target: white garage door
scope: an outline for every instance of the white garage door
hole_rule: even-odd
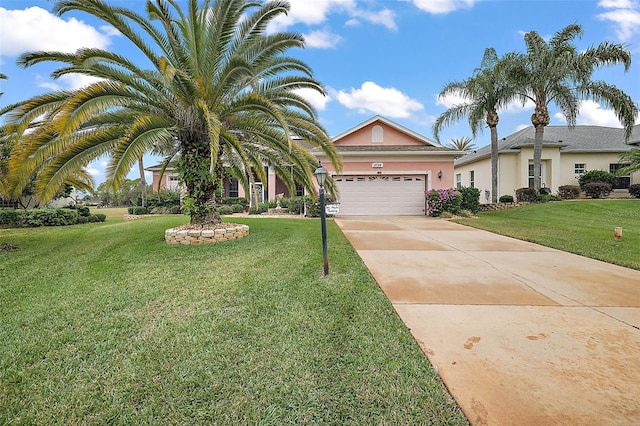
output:
[[[426,179],[424,175],[398,176],[388,176],[336,176],[334,179],[340,192],[339,198],[340,208],[340,215],[424,215]]]

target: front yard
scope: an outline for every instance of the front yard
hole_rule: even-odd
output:
[[[459,223],[570,252],[631,268],[640,270],[640,200],[635,199],[627,200],[585,200],[539,203],[500,211],[479,213],[478,218],[455,220]],[[614,231],[615,227],[621,227],[624,235],[620,241],[614,240]]]
[[[467,424],[465,419],[418,346],[339,229],[330,221],[328,227],[331,275],[323,280],[319,220],[231,218],[234,222],[250,224],[251,236],[240,240],[210,246],[168,246],[163,242],[164,230],[186,222],[185,216],[143,218],[135,221],[122,221],[122,213],[103,208],[107,222],[54,228],[0,229],[0,242],[9,248],[0,252],[0,424]]]

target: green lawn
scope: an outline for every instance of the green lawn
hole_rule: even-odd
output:
[[[218,245],[196,246],[167,246],[163,240],[164,230],[186,222],[185,216],[152,217],[123,222],[122,211],[99,210],[109,216],[105,223],[36,229],[0,229],[0,304],[0,424],[394,424],[467,424],[463,416],[416,343],[337,226],[328,222],[330,277],[323,279],[319,220],[232,218],[234,222],[251,225],[251,237]]]
[[[459,223],[528,241],[635,269],[640,269],[640,200],[587,200],[541,203],[528,205],[500,211],[478,213],[479,218],[455,220]],[[623,227],[623,237],[619,242],[614,239],[614,227]]]

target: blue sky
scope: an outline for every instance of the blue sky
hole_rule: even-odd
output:
[[[321,122],[331,136],[335,136],[378,114],[431,138],[431,126],[437,116],[459,100],[436,98],[447,81],[467,79],[480,64],[485,48],[494,47],[500,56],[508,52],[524,51],[524,33],[534,30],[546,39],[567,25],[577,23],[583,27],[585,35],[575,44],[583,49],[604,41],[623,43],[633,54],[632,68],[625,73],[622,66],[610,67],[598,72],[595,77],[616,85],[640,103],[640,2],[629,0],[576,1],[462,0],[291,0],[291,13],[274,23],[273,29],[295,31],[305,35],[307,48],[289,52],[308,63],[327,91],[327,97],[314,96],[309,98],[317,108]],[[42,50],[73,51],[80,47],[100,47],[126,54],[134,54],[126,40],[103,23],[85,14],[68,14],[60,18],[50,14],[54,1],[26,0],[1,0],[0,5],[0,71],[8,76],[8,80],[0,80],[0,106],[34,95],[61,88],[80,87],[88,81],[71,77],[54,81],[49,75],[54,66],[42,63],[25,70],[15,66],[16,58],[25,51]],[[515,104],[500,114],[499,137],[506,136],[530,124],[531,106]],[[621,127],[613,113],[593,102],[584,102],[577,123]],[[442,132],[440,142],[471,135],[465,121]],[[98,183],[104,180],[104,159],[88,166]],[[112,0],[112,3],[142,11],[144,2],[140,0]],[[474,142],[478,148],[489,144],[489,132],[485,131]],[[552,111],[552,125],[562,125],[566,122],[557,111]],[[147,166],[157,159],[146,158]],[[132,171],[131,178],[137,177],[137,171]]]

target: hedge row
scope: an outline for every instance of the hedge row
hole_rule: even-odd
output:
[[[93,222],[104,222],[107,216],[103,214],[90,214],[87,207],[80,209],[69,209],[65,208],[53,209],[6,210],[0,210],[0,226],[7,227],[29,227],[52,226],[63,226]]]

